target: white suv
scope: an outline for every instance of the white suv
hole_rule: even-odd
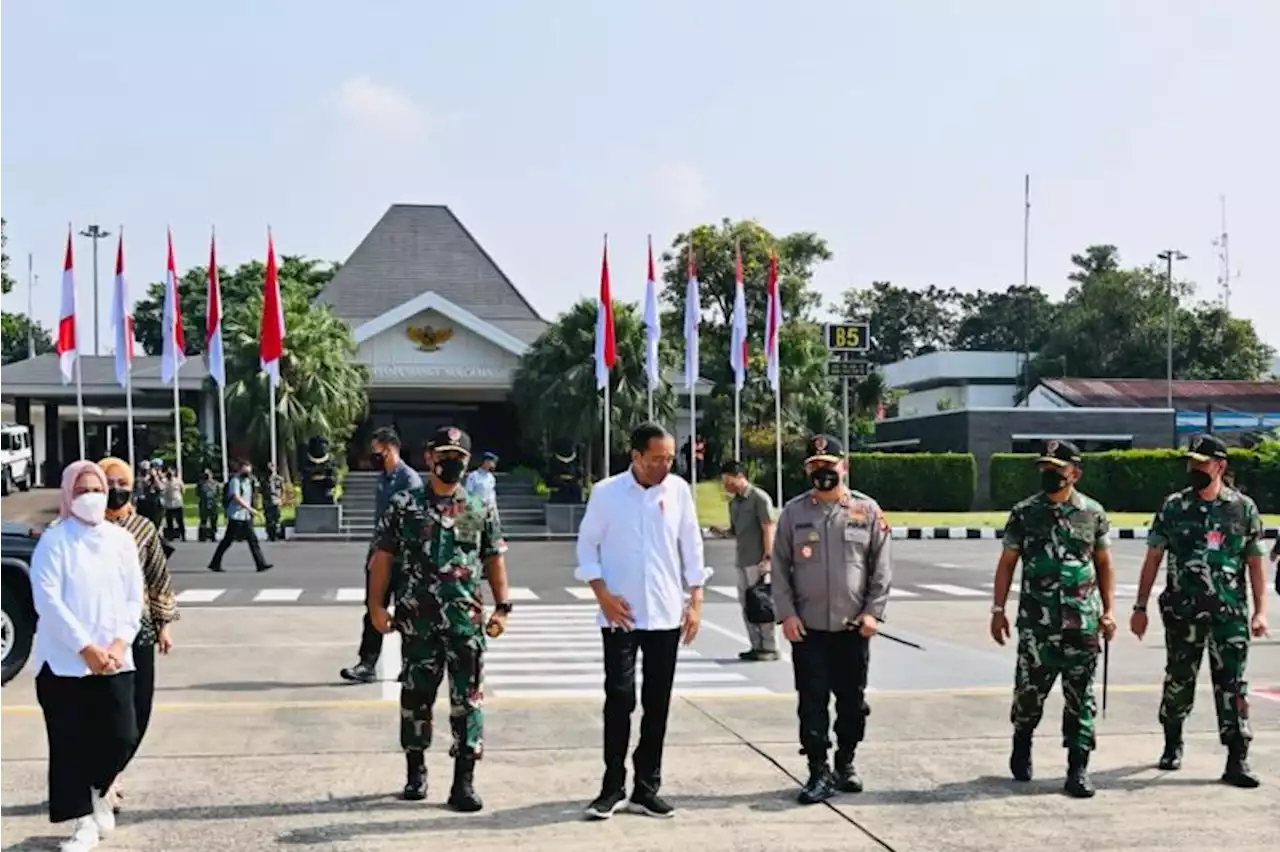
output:
[[[34,483],[33,456],[29,427],[7,422],[0,425],[0,490],[7,496],[15,485],[22,491],[28,491]]]

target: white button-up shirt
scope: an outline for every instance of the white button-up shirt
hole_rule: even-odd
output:
[[[33,670],[37,675],[46,662],[53,674],[65,677],[81,677],[93,674],[79,652],[91,643],[106,649],[116,638],[125,642],[125,658],[119,671],[134,671],[132,644],[140,626],[144,595],[144,582],[135,539],[123,528],[107,521],[91,526],[70,517],[43,532],[33,553],[30,575],[33,599],[38,621],[33,652]]]
[[[482,469],[476,469],[467,476],[464,487],[468,494],[478,497],[487,503],[496,504],[496,478],[492,472]]]
[[[602,578],[610,594],[624,598],[631,607],[635,630],[668,630],[680,627],[684,608],[684,585],[701,588],[712,572],[705,566],[703,540],[697,520],[693,493],[687,481],[670,474],[661,484],[644,488],[629,470],[598,482],[592,488],[578,534],[576,578],[586,583]],[[597,620],[601,627],[610,626],[602,612]]]

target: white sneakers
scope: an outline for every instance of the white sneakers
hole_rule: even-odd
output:
[[[100,841],[100,835],[98,823],[93,816],[85,816],[77,819],[74,824],[74,829],[71,837],[60,843],[59,848],[60,852],[88,852],[98,846]]]
[[[107,796],[101,795],[95,790],[91,790],[91,799],[93,810],[92,819],[95,823],[100,835],[105,836],[115,829],[115,818],[111,799]]]

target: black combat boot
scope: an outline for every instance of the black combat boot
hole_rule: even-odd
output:
[[[1064,789],[1067,794],[1076,798],[1089,798],[1095,796],[1095,789],[1089,777],[1087,770],[1090,755],[1089,751],[1080,749],[1071,749],[1068,754],[1068,771]]]
[[[798,795],[797,801],[802,804],[809,805],[824,802],[831,798],[834,794],[834,781],[824,753],[820,758],[809,758],[809,776],[808,780]]]
[[[459,757],[455,758],[453,783],[447,804],[453,810],[463,812],[475,812],[483,809],[483,802],[474,790],[473,780],[475,761],[474,757]]]
[[[1248,744],[1241,739],[1237,739],[1228,745],[1229,752],[1225,768],[1221,780],[1226,783],[1237,787],[1250,789],[1260,787],[1260,779],[1252,772],[1247,760]]]
[[[835,789],[845,793],[859,793],[863,791],[863,784],[854,766],[855,750],[837,750],[835,757],[834,774]]]
[[[1159,769],[1169,771],[1178,770],[1181,765],[1183,753],[1182,724],[1178,722],[1166,722],[1164,726],[1164,749],[1159,760]]]
[[[1015,731],[1009,765],[1010,772],[1015,780],[1026,782],[1030,781],[1033,776],[1032,743],[1033,739],[1031,731]]]
[[[426,799],[427,787],[425,756],[423,751],[407,751],[405,755],[407,768],[406,781],[402,794],[403,799],[409,801],[420,801]]]

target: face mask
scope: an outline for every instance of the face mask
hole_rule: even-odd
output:
[[[463,459],[450,458],[437,461],[435,469],[435,474],[443,483],[451,485],[459,482],[466,467],[466,463]]]
[[[1201,491],[1208,487],[1212,484],[1213,478],[1209,472],[1197,469],[1191,469],[1188,474],[1188,482],[1195,491]]]
[[[96,525],[104,521],[107,502],[107,496],[103,493],[88,492],[75,497],[71,506],[72,514],[82,521],[91,525]]]
[[[116,487],[109,490],[106,500],[106,506],[108,510],[117,511],[130,503],[131,494],[131,490],[121,487]]]
[[[1041,470],[1041,486],[1043,491],[1047,493],[1057,493],[1067,486],[1067,481],[1060,471],[1056,469]]]
[[[373,452],[368,456],[372,467],[377,470],[385,470],[385,454],[378,452]]]
[[[839,473],[836,469],[828,467],[824,467],[814,470],[810,475],[810,480],[816,490],[823,492],[827,492],[836,488],[839,484],[840,479]]]

